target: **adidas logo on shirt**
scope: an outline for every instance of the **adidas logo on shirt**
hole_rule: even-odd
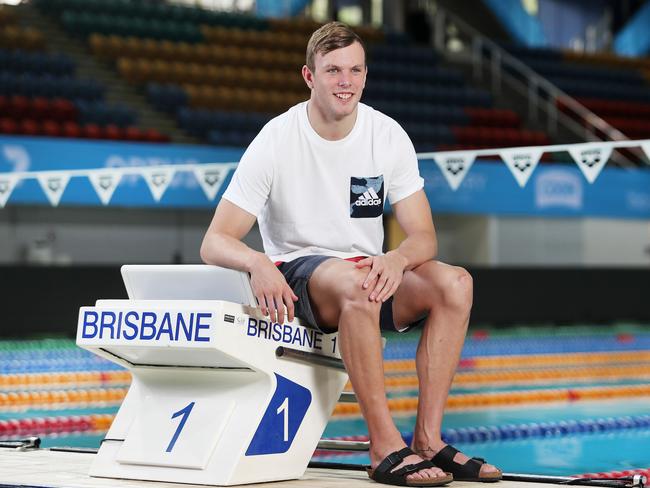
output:
[[[369,188],[368,190],[358,197],[358,199],[354,203],[354,205],[359,206],[368,206],[379,205],[383,202],[379,196],[373,188]]]
[[[369,177],[351,177],[350,182],[350,217],[355,219],[358,218],[374,218],[379,217],[383,214],[384,200],[384,184],[383,175]]]

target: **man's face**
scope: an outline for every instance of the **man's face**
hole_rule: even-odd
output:
[[[326,54],[317,53],[314,59],[315,70],[313,74],[309,70],[305,73],[305,78],[312,91],[311,97],[325,117],[335,120],[341,120],[353,113],[361,97],[365,83],[367,71],[365,63],[365,53],[360,43],[355,42],[348,46],[332,51]]]

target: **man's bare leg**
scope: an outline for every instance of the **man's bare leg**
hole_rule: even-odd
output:
[[[380,304],[368,300],[369,290],[363,290],[361,286],[367,273],[357,269],[351,263],[336,259],[332,259],[324,262],[317,268],[309,282],[309,290],[314,311],[322,324],[337,328],[339,332],[338,340],[340,351],[369,431],[371,445],[370,452],[371,465],[374,469],[387,455],[403,448],[405,444],[391,417],[385,393],[383,361],[379,323]],[[407,475],[408,480],[434,479],[446,475],[439,468],[429,468]],[[415,464],[423,460],[418,456],[410,456],[405,459],[404,464]]]
[[[472,278],[464,269],[447,265],[433,260],[405,274],[402,284],[394,296],[393,311],[397,326],[405,325],[428,313],[416,352],[416,367],[419,384],[419,396],[417,416],[412,445],[412,449],[428,460],[446,445],[441,438],[441,425],[447,398],[460,356],[469,321],[473,291]],[[459,452],[454,459],[458,464],[464,464],[470,458]],[[492,465],[484,464],[481,469],[481,473],[494,472],[498,470]]]

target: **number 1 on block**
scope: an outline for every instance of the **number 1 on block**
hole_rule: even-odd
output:
[[[183,428],[192,409],[196,402],[191,402],[186,406],[182,409],[174,413],[171,418],[172,420],[177,417],[183,415],[176,430],[168,446],[167,447],[166,452],[171,452]]]
[[[278,408],[276,412],[278,414],[283,411],[283,427],[284,425],[283,434],[283,441],[287,443],[289,438],[288,427],[288,417],[289,399],[287,396],[284,401]]]

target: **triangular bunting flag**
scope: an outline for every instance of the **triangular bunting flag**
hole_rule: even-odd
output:
[[[18,176],[11,173],[2,173],[0,176],[0,208],[4,207],[12,192],[18,180]]]
[[[196,165],[193,169],[195,176],[209,201],[213,200],[217,194],[226,176],[232,165],[228,164],[202,164],[200,165]]]
[[[140,171],[142,175],[145,179],[156,202],[160,201],[164,193],[170,184],[174,176],[176,169],[168,166],[164,167],[153,167],[142,168]]]
[[[473,163],[476,157],[476,153],[471,151],[455,151],[453,152],[442,152],[434,154],[434,159],[450,186],[454,191],[459,187]]]
[[[59,171],[55,172],[39,172],[36,177],[52,206],[58,206],[70,178],[70,174],[66,172]]]
[[[650,159],[650,142],[645,142],[640,144],[647,158]]]
[[[589,183],[593,183],[597,178],[599,174],[607,162],[611,154],[612,150],[612,146],[603,145],[596,143],[587,143],[568,147],[568,151],[582,172]]]
[[[520,187],[524,187],[538,164],[543,152],[541,148],[514,148],[502,150],[498,153],[508,167],[518,183]]]
[[[88,177],[92,185],[104,206],[108,205],[114,192],[117,187],[122,176],[122,171],[113,169],[107,169],[105,170],[89,171]]]

